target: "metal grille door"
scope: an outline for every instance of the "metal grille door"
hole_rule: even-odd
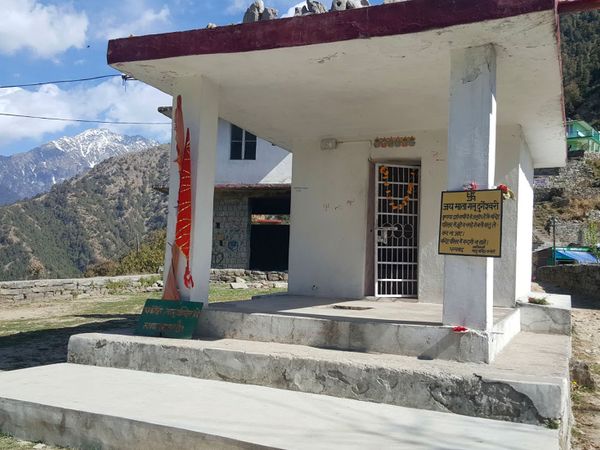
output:
[[[376,214],[375,223],[376,227],[375,260],[375,295],[379,297],[397,297],[416,298],[418,293],[418,243],[419,183],[420,167],[376,164]]]

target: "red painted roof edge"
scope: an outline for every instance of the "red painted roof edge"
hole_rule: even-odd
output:
[[[558,10],[559,14],[572,13],[582,12],[600,9],[600,0],[560,0],[558,4]]]
[[[109,41],[107,59],[109,64],[160,59],[185,56],[245,52],[328,43],[350,40],[414,33],[458,25],[491,20],[556,9],[556,0],[474,0],[412,0],[406,2],[386,4],[351,10],[221,27],[119,39]]]

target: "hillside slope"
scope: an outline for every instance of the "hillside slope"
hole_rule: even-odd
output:
[[[600,10],[583,13],[565,15],[561,16],[561,27],[564,83],[565,89],[565,104],[567,117],[586,120],[597,128],[600,128]]]
[[[89,265],[118,258],[130,251],[148,232],[166,227],[166,196],[155,191],[152,186],[166,184],[168,161],[168,146],[160,146],[152,149],[109,159],[99,164],[86,174],[54,186],[51,191],[36,198],[0,208],[0,280],[9,280],[38,277],[80,277]]]
[[[546,176],[536,176],[535,181],[534,239],[540,245],[549,245],[552,241],[552,218],[556,217],[556,233],[557,245],[584,244],[583,231],[589,223],[597,223],[600,227],[600,155],[594,154],[589,154],[582,160],[570,160],[566,167],[560,169],[556,175]]]

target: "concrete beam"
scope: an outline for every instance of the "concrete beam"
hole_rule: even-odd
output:
[[[481,189],[492,187],[494,183],[496,140],[496,54],[492,45],[453,50],[451,56],[450,102],[448,151],[448,190],[462,190],[465,184],[476,182]],[[445,325],[460,325],[480,330],[491,331],[493,324],[493,260],[489,258],[454,256],[445,256],[444,290],[444,306],[443,321]]]

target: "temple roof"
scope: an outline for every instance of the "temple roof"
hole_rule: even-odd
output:
[[[119,39],[109,42],[108,61],[115,68],[172,95],[179,79],[204,76],[220,87],[219,114],[223,119],[236,124],[284,148],[293,150],[295,139],[320,139],[326,137],[345,139],[372,137],[402,131],[447,130],[451,54],[452,50],[493,43],[497,54],[498,126],[521,126],[537,167],[562,166],[566,158],[562,80],[556,4],[553,0],[413,0],[352,10],[205,29]]]

